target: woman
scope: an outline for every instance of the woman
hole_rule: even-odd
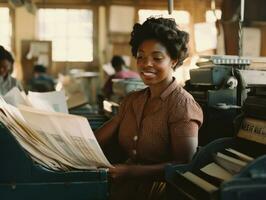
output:
[[[18,87],[21,91],[22,90],[22,86],[21,85],[15,78],[11,77],[10,73],[12,72],[14,60],[12,56],[8,51],[3,48],[5,47],[0,46],[0,95],[4,95],[10,90],[14,87]]]
[[[202,112],[200,108],[191,95],[178,85],[172,74],[175,69],[182,64],[188,53],[187,45],[189,38],[187,33],[178,29],[174,20],[162,18],[149,18],[142,24],[135,24],[131,35],[130,44],[132,48],[132,54],[137,60],[138,71],[143,82],[149,87],[143,90],[129,94],[121,104],[119,113],[99,130],[97,131],[96,136],[101,146],[106,145],[117,133],[120,146],[127,153],[128,159],[125,164],[114,165],[109,171],[110,175],[113,180],[111,188],[111,199],[162,199],[165,184],[159,181],[163,180],[165,166],[169,163],[186,163],[190,161],[196,150],[198,139],[197,135],[203,119]]]

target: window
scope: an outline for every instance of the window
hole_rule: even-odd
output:
[[[159,16],[167,18],[174,18],[176,22],[180,27],[181,29],[186,31],[189,32],[189,28],[190,16],[189,12],[182,10],[177,11],[173,11],[171,15],[168,14],[168,11],[164,10],[154,10],[140,9],[138,13],[139,17],[139,22],[142,23],[148,18],[153,16],[157,17]]]
[[[5,7],[0,7],[0,45],[4,46],[8,51],[11,51],[11,44],[12,28],[11,19],[9,11],[9,8]]]
[[[195,41],[196,47],[196,51],[199,52],[216,49],[218,41],[217,40],[218,35],[217,28],[215,23],[216,21],[221,19],[222,12],[218,9],[214,10],[207,10],[205,14],[206,22],[204,23],[198,23],[194,25]]]
[[[38,9],[38,31],[39,39],[44,40],[52,40],[52,57],[53,61],[78,61],[87,62],[93,60],[93,14],[92,10],[84,9]]]

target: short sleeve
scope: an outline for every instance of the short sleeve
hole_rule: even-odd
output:
[[[198,131],[203,121],[203,114],[201,108],[196,101],[192,98],[187,97],[182,101],[177,103],[172,107],[171,112],[169,118],[169,126],[171,135],[175,137],[194,137],[198,135]]]

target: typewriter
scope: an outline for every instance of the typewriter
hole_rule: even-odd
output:
[[[219,138],[224,137],[228,137],[233,135],[233,126],[232,122],[234,118],[238,115],[237,92],[237,87],[230,88],[227,82],[233,75],[233,66],[211,64],[210,66],[205,67],[201,67],[197,69],[190,70],[190,81],[186,84],[185,88],[194,98],[198,102],[202,108],[204,115],[204,122],[199,132],[199,145],[203,146],[212,141]],[[214,134],[212,133],[217,132]]]
[[[64,172],[54,171],[48,169],[34,162],[33,161],[5,126],[0,121],[0,158],[1,162],[0,167],[0,199],[3,200],[19,200],[17,199],[33,200],[37,199],[42,200],[93,200],[97,199],[102,200],[107,199],[108,193],[108,188],[107,173],[106,169],[100,169],[88,171],[83,171],[81,170]]]
[[[223,137],[230,137],[234,136],[234,126],[233,121],[240,112],[242,106],[247,97],[247,94],[255,89],[259,91],[261,87],[265,87],[266,83],[266,71],[254,70],[249,69],[250,60],[246,58],[235,56],[221,56],[216,55],[208,57],[208,61],[199,64],[199,68],[190,70],[190,80],[185,86],[187,90],[201,106],[204,114],[204,122],[199,132],[199,145],[203,146],[216,139]]]
[[[252,95],[247,98],[244,107],[245,113],[239,116],[237,122],[239,122],[238,134],[234,137],[221,138],[216,140],[201,148],[195,156],[190,164],[180,165],[170,165],[166,167],[165,176],[167,183],[167,193],[168,199],[202,199],[206,200],[210,199],[231,200],[238,200],[243,199],[247,200],[256,199],[265,199],[266,191],[266,108],[266,99],[261,96]],[[235,174],[229,179],[224,181],[218,182],[211,177],[205,174],[203,174],[201,169],[209,164],[214,162],[214,156],[217,152],[221,152],[229,148],[234,149],[254,158],[254,160],[242,167],[239,172]],[[198,182],[190,178],[191,174],[203,179],[203,182]],[[254,98],[261,98],[256,104]]]

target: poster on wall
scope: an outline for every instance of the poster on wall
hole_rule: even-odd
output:
[[[214,22],[208,22],[206,23],[198,23],[194,25],[195,35],[195,39],[196,51],[199,52],[205,51],[207,50],[216,49],[217,45],[217,30]]]
[[[110,10],[109,27],[111,32],[126,33],[130,33],[134,24],[134,19],[135,11],[134,7],[128,6],[110,6]],[[123,16],[127,16],[128,17],[123,17]]]
[[[259,28],[250,28],[244,27],[243,30],[243,56],[255,57],[259,57],[260,56],[261,46],[261,32]]]

